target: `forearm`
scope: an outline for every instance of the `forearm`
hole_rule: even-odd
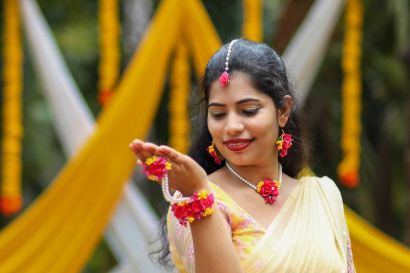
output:
[[[217,209],[215,204],[215,212],[211,215],[201,220],[195,221],[190,225],[194,245],[195,257],[195,269],[196,273],[206,273],[210,272],[217,273],[239,273],[243,272],[240,266],[240,262],[233,245],[231,237],[231,232],[225,223],[221,212]]]

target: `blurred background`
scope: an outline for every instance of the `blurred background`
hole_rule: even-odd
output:
[[[359,172],[360,182],[357,186],[346,186],[338,178],[338,166],[342,159],[342,89],[344,73],[342,68],[343,46],[346,27],[344,7],[330,36],[325,56],[304,103],[306,133],[311,143],[311,169],[319,176],[327,175],[336,181],[347,205],[376,228],[410,247],[410,16],[410,3],[406,0],[378,1],[362,1],[363,15],[360,69],[361,73],[361,114],[359,118],[361,129],[360,143],[361,148]],[[94,117],[97,118],[103,107],[99,100],[99,67],[101,58],[99,0],[37,0],[38,4],[49,26],[68,67]],[[52,121],[53,115],[39,84],[32,59],[28,57],[27,48],[23,46],[23,89],[21,98],[24,135],[22,139],[22,192],[25,207],[29,207],[57,175],[67,160]],[[315,1],[311,0],[266,0],[262,2],[263,24],[262,40],[282,54]],[[119,40],[120,59],[119,74],[123,73],[143,38],[146,30],[161,1],[153,0],[122,0],[117,2],[120,25]],[[202,0],[203,4],[223,43],[242,36],[243,0]],[[170,84],[168,76],[164,92],[149,133],[149,140],[157,143],[170,144],[169,105]],[[82,272],[109,272],[118,262],[103,238]],[[148,200],[155,212],[160,216],[164,214],[166,208],[158,186],[147,182],[136,172],[132,181]],[[18,213],[10,216],[3,215],[0,222],[2,229],[19,216]],[[198,85],[197,78],[191,76],[191,89],[194,93]],[[0,22],[4,38],[4,7],[2,6]],[[0,106],[4,105],[4,96],[2,96]],[[3,70],[4,61],[3,57],[0,64]],[[189,135],[196,133],[194,127]],[[27,42],[23,35],[23,45]]]

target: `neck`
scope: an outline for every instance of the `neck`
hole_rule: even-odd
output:
[[[271,179],[278,180],[280,175],[279,172],[279,164],[278,160],[273,158],[272,161],[263,164],[253,165],[247,165],[243,166],[232,164],[234,163],[228,162],[228,163],[238,174],[250,182],[255,185],[262,179]]]

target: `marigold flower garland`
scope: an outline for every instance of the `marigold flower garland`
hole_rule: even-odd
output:
[[[189,117],[188,110],[190,87],[190,69],[188,59],[188,51],[186,45],[181,42],[177,47],[175,59],[173,63],[171,81],[171,90],[169,103],[170,123],[170,146],[174,148],[182,153],[186,153],[188,151],[189,143]]]
[[[259,0],[243,0],[243,7],[244,19],[242,28],[243,36],[248,39],[255,41],[262,41],[263,37],[262,10],[263,3]]]
[[[99,12],[100,32],[100,55],[101,53],[99,68],[99,101],[101,105],[105,105],[109,100],[113,93],[119,74],[120,57],[119,42],[119,35],[120,29],[118,15],[118,0],[100,0]]]
[[[0,202],[0,210],[2,214],[9,216],[17,212],[21,209],[23,203],[21,193],[21,144],[23,132],[21,108],[22,76],[22,50],[20,33],[19,14],[19,2],[15,0],[4,0],[4,37],[3,58],[4,62],[3,73],[3,80],[4,84],[3,91],[3,131],[2,154],[2,180]]]
[[[359,182],[360,154],[361,152],[360,144],[361,126],[360,122],[361,102],[361,73],[360,69],[362,28],[363,16],[363,8],[360,0],[348,0],[346,10],[346,30],[343,51],[342,67],[344,75],[342,87],[342,134],[341,145],[343,156],[342,160],[338,167],[338,175],[343,185],[349,188],[353,188],[357,186]]]

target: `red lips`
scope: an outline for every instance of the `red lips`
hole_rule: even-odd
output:
[[[238,139],[232,139],[224,141],[223,142],[224,144],[229,150],[237,152],[241,151],[248,147],[254,139],[242,139],[236,138]]]

